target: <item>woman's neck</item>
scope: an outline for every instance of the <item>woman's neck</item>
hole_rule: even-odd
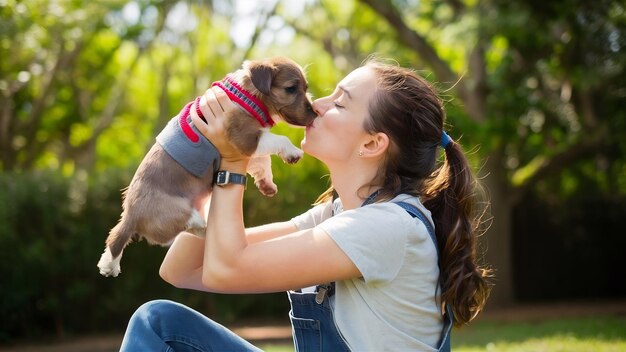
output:
[[[342,202],[344,210],[354,209],[360,207],[365,199],[373,192],[380,188],[380,186],[371,186],[363,187],[369,185],[376,176],[376,168],[356,167],[339,167],[332,169],[329,166],[331,181],[333,186]]]

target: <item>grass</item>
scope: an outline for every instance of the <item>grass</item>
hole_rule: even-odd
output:
[[[598,316],[594,317],[557,319],[519,322],[497,321],[478,321],[460,329],[454,329],[452,337],[452,351],[457,352],[493,351],[512,352],[530,351],[537,352],[586,352],[590,351],[601,352],[626,351],[626,317],[614,316]],[[270,344],[258,346],[267,352],[294,352],[293,346],[287,345]]]
[[[606,316],[544,320],[532,322],[500,322],[496,321],[484,322],[478,322],[453,332],[452,346],[455,351],[469,352],[478,351],[505,351],[509,352],[526,351],[548,351],[552,352],[565,351],[571,352],[604,351],[626,351],[626,317]]]

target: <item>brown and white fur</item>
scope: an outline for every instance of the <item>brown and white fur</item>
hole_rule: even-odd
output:
[[[107,237],[105,250],[98,263],[100,273],[105,276],[116,276],[121,272],[120,261],[124,247],[132,241],[144,238],[151,244],[168,245],[182,230],[204,237],[206,225],[205,218],[201,215],[202,207],[212,190],[213,172],[208,172],[204,178],[195,177],[167,154],[159,144],[155,143],[139,166],[129,186],[124,192],[123,210],[120,220]],[[311,123],[316,116],[306,92],[308,88],[303,69],[289,58],[274,58],[261,61],[246,61],[240,69],[232,73],[231,77],[242,87],[264,103],[274,121],[284,121],[293,125],[305,126]],[[270,133],[268,128],[264,128],[242,108],[227,118],[227,137],[243,153],[252,157],[247,171],[254,177],[256,185],[263,194],[270,196],[276,194],[277,188],[272,179],[270,154],[277,154],[287,163],[295,163],[303,156],[302,151],[294,146],[288,138]]]

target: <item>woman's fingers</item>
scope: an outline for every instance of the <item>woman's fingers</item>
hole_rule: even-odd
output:
[[[225,92],[218,88],[213,88],[206,91],[200,100],[200,108],[206,120],[206,122],[199,118],[196,113],[195,106],[190,109],[192,122],[201,133],[218,149],[224,160],[240,160],[246,158],[230,141],[227,136],[226,127],[229,115],[239,108],[233,103]]]
[[[218,117],[223,113],[219,107],[215,97],[208,96],[208,99],[202,97],[199,102],[201,111],[206,121],[204,121],[197,115],[195,104],[190,110],[190,116],[194,125],[204,136],[210,140],[214,139],[221,134],[222,130],[223,120]]]
[[[208,89],[200,99],[200,108],[206,120],[206,124],[211,134],[222,132],[225,122],[225,115],[224,106],[228,106],[227,104],[230,100],[226,94],[219,89]],[[196,120],[194,118],[194,123],[197,124]],[[190,110],[194,112],[195,108]],[[206,137],[210,139],[209,135]]]
[[[206,138],[211,139],[211,136],[215,134],[215,117],[208,118],[207,115],[209,114],[205,114],[205,118],[207,118],[207,123],[204,122],[195,112],[191,112],[190,115],[193,125],[197,128],[199,132],[203,134]]]
[[[216,94],[220,92],[213,89],[208,89],[204,95],[204,99],[206,102],[207,107],[211,110],[209,117],[216,118],[222,118],[224,110],[221,105],[218,101]]]
[[[230,99],[229,97],[223,90],[216,87],[213,87],[213,91],[216,97],[221,109],[226,113],[228,113],[238,108]]]
[[[216,117],[220,118],[224,115],[217,115],[217,109],[227,114],[239,108],[232,102],[227,94],[220,88],[216,87],[212,87],[205,92],[204,97],[207,101],[212,103],[211,107],[216,113]]]

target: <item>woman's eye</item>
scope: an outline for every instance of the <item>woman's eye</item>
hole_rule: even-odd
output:
[[[340,102],[334,101],[333,103],[336,108],[341,109],[345,107],[339,103]]]
[[[297,87],[295,86],[289,86],[291,87],[286,87],[285,89],[286,93],[291,94],[292,94],[296,93]]]

